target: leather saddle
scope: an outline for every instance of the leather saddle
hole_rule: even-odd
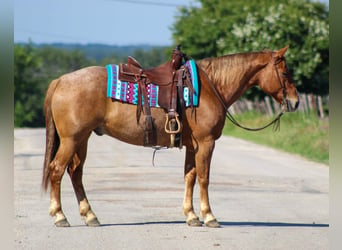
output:
[[[181,52],[179,45],[173,51],[171,60],[164,63],[154,68],[148,69],[144,69],[137,60],[130,56],[129,55],[127,64],[123,63],[119,64],[119,80],[127,82],[138,82],[138,89],[137,122],[139,123],[141,112],[143,110],[145,117],[145,127],[144,146],[152,146],[156,145],[156,136],[147,95],[146,88],[147,85],[152,83],[159,86],[158,99],[158,105],[166,111],[165,132],[171,135],[170,147],[174,147],[177,141],[177,146],[181,147],[181,129],[182,131],[181,116],[184,108],[183,87],[187,86],[192,93],[193,89],[191,82],[189,72],[182,62],[186,55]]]

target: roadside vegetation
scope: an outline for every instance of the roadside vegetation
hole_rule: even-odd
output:
[[[243,139],[282,150],[286,152],[293,153],[314,161],[326,164],[329,164],[329,123],[328,118],[324,119],[318,118],[316,114],[305,114],[296,112],[294,113],[287,113],[282,116],[280,126],[280,131],[274,131],[272,126],[264,130],[257,132],[246,131],[234,125],[228,120],[222,134]],[[239,122],[245,126],[254,127],[259,127],[266,124],[266,122],[271,120],[271,117],[255,112],[250,111],[239,115],[234,116]]]

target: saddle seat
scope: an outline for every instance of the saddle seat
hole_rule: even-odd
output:
[[[142,67],[136,59],[130,56],[129,55],[127,64],[128,66],[134,74],[138,74],[143,70],[143,77],[147,77],[147,84],[151,83],[151,82],[157,85],[163,85],[170,84],[173,79],[172,80],[172,75],[176,73],[173,71],[180,67],[176,65],[172,66],[172,61],[168,61],[162,64],[157,67],[148,69],[144,69]]]
[[[182,59],[184,56],[180,51],[178,46],[173,52],[171,61],[168,61],[154,68],[147,69],[143,69],[141,65],[136,59],[131,56],[128,56],[127,64],[122,64],[124,63],[119,64],[119,79],[124,81],[133,82],[137,82],[138,78],[146,78],[146,84],[152,83],[156,85],[166,85],[171,84],[173,80],[177,70],[181,67],[182,63]]]

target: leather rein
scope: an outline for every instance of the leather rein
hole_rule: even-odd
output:
[[[229,111],[222,98],[215,87],[205,71],[196,63],[197,68],[203,72],[206,77],[208,81],[210,86],[226,112],[226,117],[235,125],[243,129],[250,131],[259,131],[264,129],[274,124],[273,130],[275,131],[280,130],[280,120],[281,116],[285,113],[284,105],[287,105],[286,98],[286,93],[285,82],[282,82],[279,73],[278,68],[275,66],[278,64],[282,61],[286,61],[285,60],[284,56],[274,61],[274,65],[278,80],[283,92],[283,99],[281,105],[282,108],[280,112],[275,118],[274,120],[263,126],[258,128],[249,128],[242,125],[238,122],[236,120],[233,116]],[[167,147],[157,146],[153,146],[154,150],[152,158],[152,164],[154,168],[156,166],[155,165],[154,161],[156,152]],[[187,59],[191,58],[187,56],[186,57]]]
[[[273,130],[276,131],[280,130],[280,120],[281,116],[285,113],[285,106],[287,109],[286,93],[285,82],[282,82],[279,73],[277,66],[280,62],[285,61],[285,57],[281,57],[276,60],[275,59],[273,64],[277,75],[278,80],[283,92],[283,99],[281,103],[282,108],[280,112],[272,121],[261,127],[256,128],[252,128],[246,127],[242,125],[237,121],[236,120],[230,112],[228,108],[225,104],[221,96],[215,87],[205,71],[196,63],[197,67],[204,73],[208,81],[210,86],[226,112],[226,117],[235,125],[245,130],[250,131],[259,131],[264,129],[272,125],[273,124],[274,125]]]

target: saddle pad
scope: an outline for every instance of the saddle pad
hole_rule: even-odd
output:
[[[108,78],[107,85],[107,97],[123,102],[137,105],[138,101],[138,84],[136,83],[119,81],[118,77],[119,69],[118,65],[112,64],[106,65]],[[183,93],[185,105],[186,107],[193,106],[198,106],[198,82],[196,65],[194,60],[188,60],[185,64],[189,70],[192,84],[194,89],[194,92],[192,96],[189,95],[189,89],[186,87],[183,88]],[[158,102],[158,95],[159,89],[158,85],[152,83],[148,85],[147,84],[146,89],[149,103],[151,107],[159,107]],[[141,99],[143,102],[143,97]]]

